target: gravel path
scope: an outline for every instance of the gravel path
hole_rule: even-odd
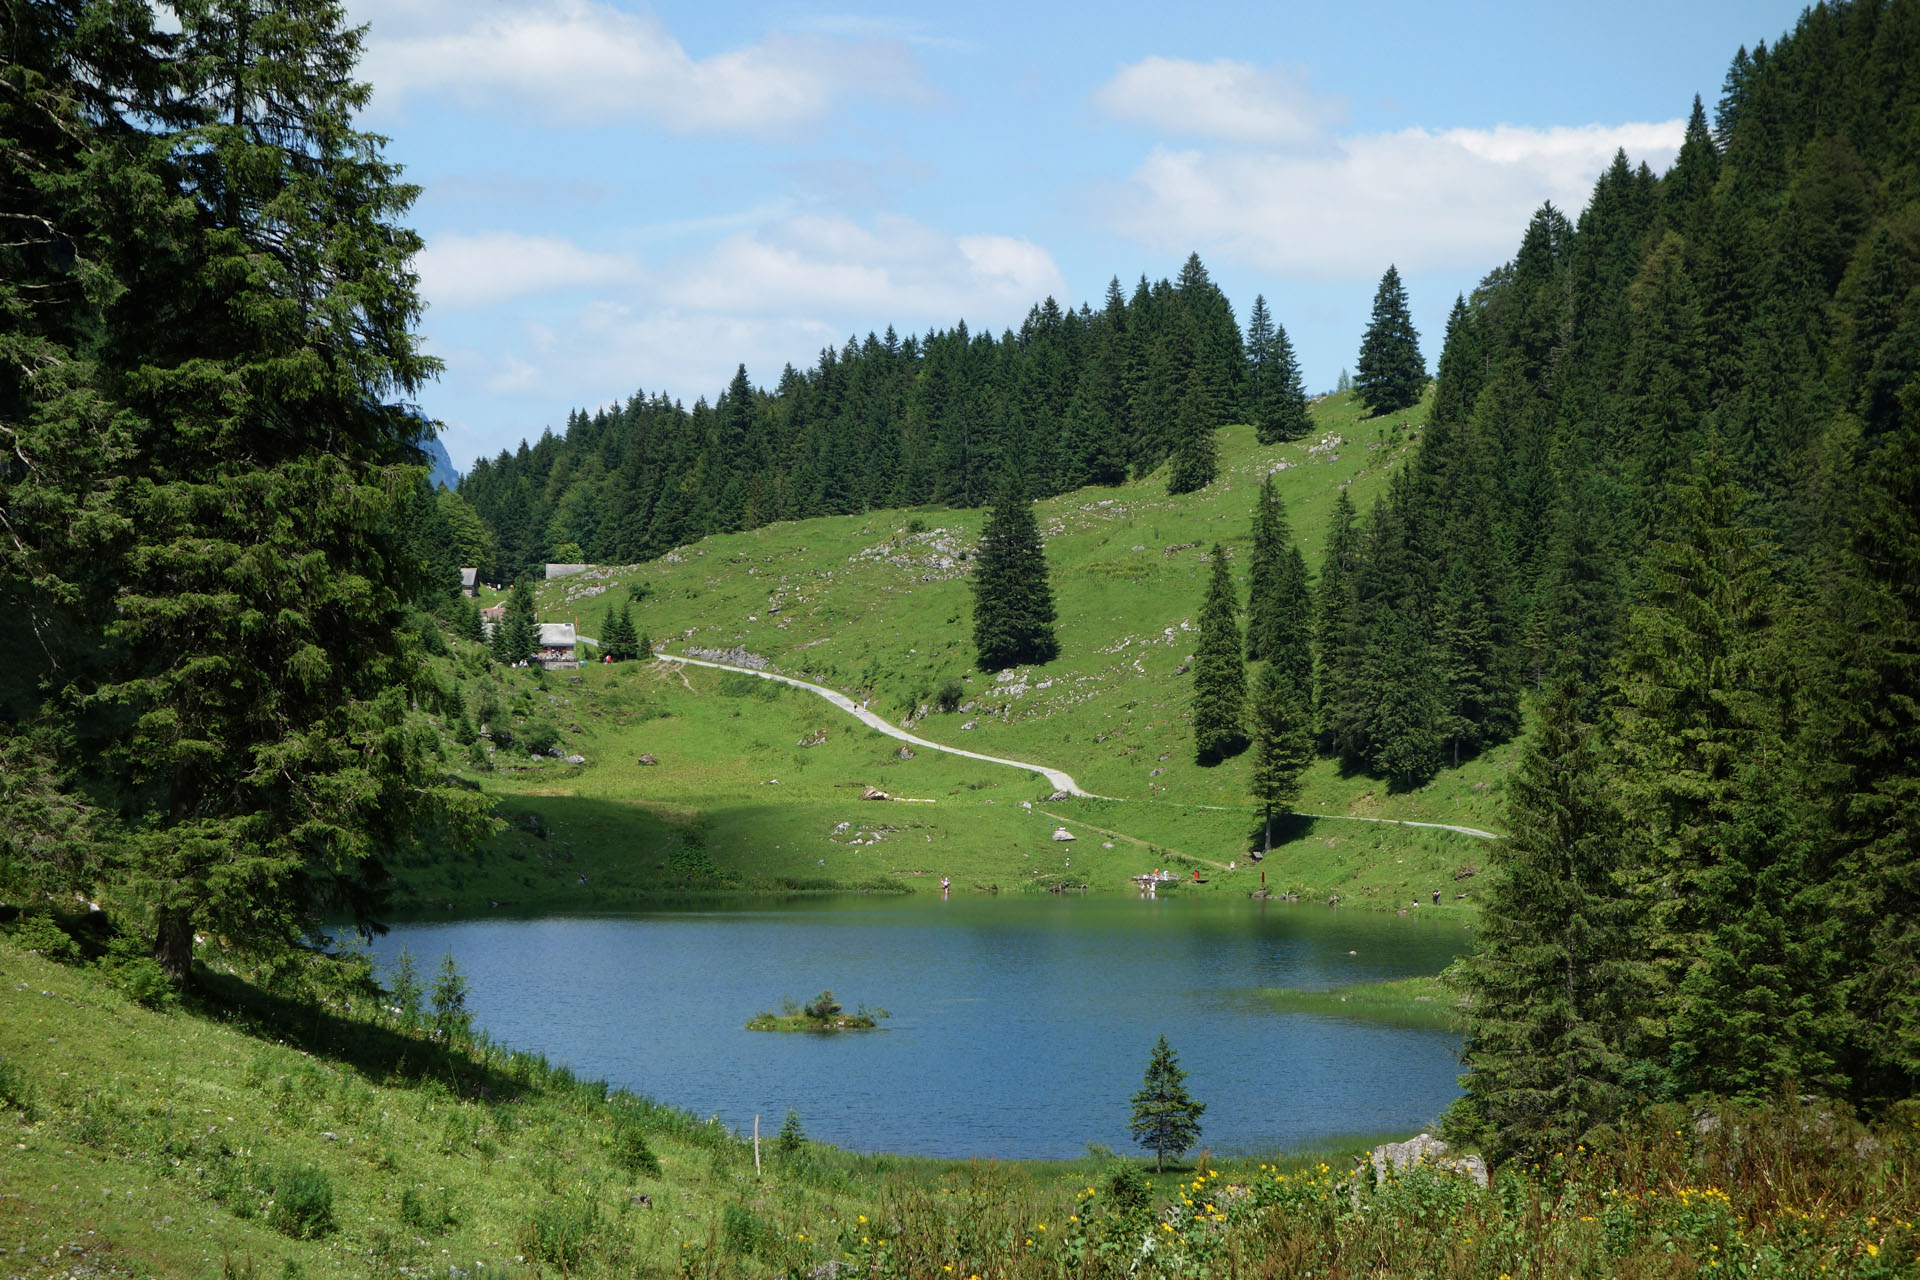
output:
[[[1056,790],[1075,797],[1097,799],[1122,799],[1102,796],[1083,791],[1069,774],[1046,766],[978,753],[930,741],[901,729],[836,690],[796,678],[738,665],[659,652],[654,660],[694,665],[745,674],[782,683],[814,693],[884,734],[927,749],[1030,771],[1042,775]],[[1502,838],[1496,833],[1460,825],[1344,815],[1301,814],[1316,819],[1370,822],[1450,831],[1471,837],[1492,840]]]
[[[663,653],[655,654],[656,660],[695,665],[745,674],[782,683],[815,693],[869,726],[887,735],[924,748],[990,763],[1023,769],[1042,775],[1055,790],[1083,798],[1102,798],[1082,790],[1069,774],[1045,766],[988,755],[932,742],[901,729],[835,690],[792,677],[730,664]]]

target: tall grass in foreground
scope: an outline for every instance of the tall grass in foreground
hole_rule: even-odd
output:
[[[1117,1177],[1089,1181],[1067,1197],[1012,1168],[974,1164],[932,1181],[909,1175],[879,1179],[880,1211],[827,1235],[788,1222],[765,1234],[761,1263],[788,1274],[924,1277],[1297,1277],[1422,1276],[1471,1278],[1572,1276],[1757,1277],[1920,1275],[1920,1234],[1912,1225],[1920,1204],[1920,1107],[1867,1127],[1820,1103],[1753,1108],[1658,1108],[1596,1150],[1578,1149],[1542,1165],[1501,1169],[1485,1191],[1456,1174],[1420,1167],[1375,1183],[1367,1168],[1322,1161],[1301,1169],[1272,1165],[1226,1173],[1200,1166],[1166,1193],[1144,1200]],[[758,1274],[717,1254],[704,1260],[704,1274]]]

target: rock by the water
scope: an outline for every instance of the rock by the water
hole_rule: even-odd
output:
[[[1367,1158],[1372,1164],[1377,1178],[1384,1179],[1390,1169],[1405,1171],[1424,1163],[1434,1168],[1467,1176],[1483,1189],[1488,1186],[1488,1173],[1484,1160],[1477,1153],[1459,1157],[1452,1156],[1446,1143],[1426,1133],[1422,1133],[1404,1142],[1383,1144],[1369,1151]]]

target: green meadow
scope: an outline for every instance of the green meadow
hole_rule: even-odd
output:
[[[929,741],[1064,770],[1098,799],[1049,799],[1052,789],[1035,773],[901,745],[809,693],[744,675],[675,664],[588,664],[576,673],[488,670],[453,642],[465,705],[498,707],[509,724],[544,724],[576,764],[482,743],[473,777],[499,801],[506,830],[474,856],[422,858],[400,869],[400,904],[408,911],[600,909],[688,894],[928,890],[947,877],[956,891],[1132,890],[1132,877],[1163,867],[1182,874],[1177,892],[1275,893],[1394,910],[1471,909],[1484,841],[1395,821],[1437,822],[1497,831],[1511,743],[1464,762],[1411,793],[1319,760],[1304,778],[1299,813],[1276,822],[1273,855],[1256,865],[1262,822],[1246,796],[1248,759],[1198,766],[1187,727],[1193,626],[1212,546],[1244,557],[1259,479],[1273,472],[1296,539],[1317,564],[1335,497],[1343,486],[1364,513],[1417,441],[1424,410],[1367,420],[1350,394],[1315,404],[1316,431],[1299,441],[1261,447],[1244,426],[1221,431],[1222,477],[1201,493],[1168,498],[1163,477],[1041,501],[1036,509],[1054,582],[1062,657],[1044,666],[990,674],[973,670],[966,564],[984,512],[926,508],[797,522],[703,540],[644,566],[599,567],[539,588],[542,617],[576,620],[588,636],[629,600],[637,626],[669,653],[745,650],[781,671],[834,688]],[[962,691],[955,710],[937,710],[939,689],[955,681]],[[862,801],[868,787],[895,798]]]

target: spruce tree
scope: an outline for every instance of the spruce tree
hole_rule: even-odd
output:
[[[1156,1155],[1156,1172],[1164,1171],[1165,1158],[1170,1154],[1177,1157],[1199,1140],[1201,1129],[1199,1120],[1207,1105],[1194,1100],[1183,1085],[1188,1073],[1179,1067],[1177,1056],[1162,1034],[1157,1042],[1144,1075],[1142,1088],[1132,1096],[1129,1128],[1139,1145],[1153,1150]]]
[[[628,605],[622,604],[618,610],[609,613],[601,639],[605,655],[616,662],[628,661],[638,656],[638,638]]]
[[[1355,580],[1359,565],[1360,544],[1352,500],[1343,487],[1337,496],[1330,522],[1315,603],[1314,644],[1315,673],[1313,683],[1316,730],[1322,749],[1347,758],[1353,746],[1346,729],[1349,719],[1348,711],[1359,697],[1361,647],[1357,630]]]
[[[505,665],[511,666],[531,661],[538,644],[538,627],[533,590],[530,581],[523,578],[510,592],[501,620],[495,624],[492,648],[496,659]]]
[[[1418,346],[1418,337],[1411,320],[1407,297],[1396,268],[1389,265],[1375,294],[1370,322],[1361,342],[1353,385],[1371,416],[1401,411],[1418,403],[1427,382],[1426,368]]]
[[[995,671],[1026,663],[1045,663],[1059,655],[1054,630],[1056,616],[1042,544],[1024,482],[1017,471],[1009,470],[981,535],[970,583],[974,599],[974,638],[977,666],[984,671]]]
[[[1809,904],[1815,920],[1829,925],[1823,948],[1837,962],[1834,976],[1848,1021],[1843,1033],[1854,1096],[1878,1105],[1913,1096],[1920,1087],[1920,984],[1914,980],[1920,939],[1920,791],[1913,762],[1920,759],[1920,381],[1909,385],[1904,422],[1870,455],[1863,493],[1834,493],[1833,548],[1819,606],[1817,641],[1808,646],[1809,721],[1799,751],[1805,805],[1826,819]]]
[[[1208,588],[1200,614],[1198,639],[1193,665],[1192,723],[1197,761],[1210,765],[1243,749],[1246,740],[1243,725],[1246,681],[1237,597],[1222,546],[1214,544]]]
[[[1199,491],[1213,482],[1218,471],[1218,448],[1214,433],[1218,413],[1217,390],[1209,382],[1206,368],[1196,356],[1181,372],[1179,364],[1169,363],[1166,376],[1179,379],[1172,411],[1171,463],[1167,492],[1174,495]],[[1194,323],[1183,311],[1176,311],[1176,328],[1181,346],[1195,344]]]
[[[471,599],[462,599],[454,603],[453,625],[455,633],[461,637],[475,643],[485,643],[485,633],[477,602]]]
[[[1292,682],[1311,707],[1313,671],[1312,641],[1315,619],[1312,585],[1303,555],[1297,543],[1290,541],[1282,560],[1278,586],[1281,627],[1274,659],[1287,673]]]
[[[1481,346],[1476,319],[1469,310],[1464,296],[1458,296],[1448,320],[1437,372],[1435,395],[1430,421],[1434,424],[1462,423],[1467,420],[1486,378],[1486,356]]]
[[[1249,410],[1259,443],[1271,444],[1302,437],[1312,428],[1297,358],[1283,326],[1269,316],[1263,296],[1256,296],[1249,320],[1247,338],[1248,394]]]
[[[1364,725],[1372,751],[1371,766],[1397,790],[1408,790],[1430,779],[1440,769],[1446,720],[1444,693],[1434,654],[1424,623],[1413,609],[1404,606],[1387,615],[1367,638],[1368,663],[1365,671],[1363,693],[1368,714]]]
[[[1253,510],[1248,579],[1249,583],[1248,618],[1246,642],[1247,658],[1250,662],[1267,661],[1280,644],[1279,583],[1282,563],[1289,541],[1285,514],[1270,474],[1263,479]]]
[[[1267,662],[1258,667],[1250,711],[1253,759],[1249,790],[1262,809],[1264,825],[1263,851],[1271,852],[1273,820],[1276,811],[1289,812],[1300,792],[1300,778],[1313,759],[1313,731],[1311,713],[1305,693],[1279,663]]]
[[[1669,1035],[1736,1012],[1740,1000],[1734,992],[1706,992],[1686,980],[1703,955],[1736,944],[1721,931],[1740,928],[1733,916],[1749,899],[1766,863],[1791,856],[1790,842],[1772,838],[1755,847],[1748,822],[1748,802],[1772,789],[1784,752],[1774,644],[1778,599],[1759,534],[1741,520],[1742,497],[1719,450],[1710,447],[1690,481],[1675,487],[1671,537],[1652,547],[1644,602],[1630,618],[1622,659],[1620,729],[1622,806],[1635,837],[1629,873],[1646,917],[1646,951],[1656,967]],[[1646,1066],[1675,1089],[1716,1088],[1713,1062],[1682,1042],[1657,1048]],[[1792,1060],[1796,1021],[1777,1016],[1769,1033],[1780,1046],[1746,1045],[1777,1064]],[[1792,897],[1798,887],[1780,883],[1779,870],[1765,875],[1771,892]]]
[[[1312,682],[1312,641],[1314,614],[1305,562],[1290,534],[1286,515],[1269,474],[1255,503],[1249,573],[1247,660],[1279,663],[1294,687],[1310,701]]]
[[[1565,1151],[1592,1127],[1615,1121],[1631,1103],[1627,1080],[1635,1055],[1636,1018],[1649,1010],[1647,977],[1639,963],[1634,906],[1614,876],[1621,831],[1595,730],[1580,718],[1581,691],[1565,680],[1553,685],[1525,749],[1507,804],[1508,837],[1489,846],[1490,882],[1472,956],[1459,967],[1466,1011],[1464,1097],[1448,1115],[1449,1128],[1482,1140],[1495,1161]]]
[[[172,7],[164,33],[147,6],[10,5],[0,123],[0,199],[14,226],[0,250],[0,409],[8,437],[6,550],[0,554],[0,614],[25,613],[63,648],[35,699],[94,793],[113,796],[124,920],[143,922],[155,961],[176,985],[191,981],[196,930],[256,955],[289,954],[339,919],[374,921],[384,860],[434,826],[465,838],[487,824],[480,799],[447,784],[417,699],[428,681],[405,611],[419,584],[406,533],[420,425],[402,406],[439,368],[412,331],[421,311],[412,265],[421,238],[399,223],[416,193],[354,119],[370,91],[352,78],[361,36],[324,0],[266,9],[237,0]],[[0,648],[23,665],[47,649],[13,642],[10,618]]]

